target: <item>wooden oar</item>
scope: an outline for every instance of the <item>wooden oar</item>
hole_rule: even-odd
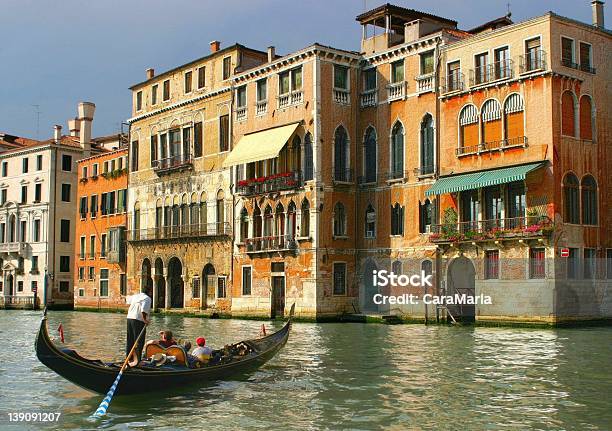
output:
[[[97,410],[92,415],[92,417],[97,418],[101,417],[105,415],[116,390],[119,382],[122,376],[123,372],[136,348],[140,338],[141,338],[145,331],[147,325],[145,324],[125,360],[115,380],[111,386],[107,394],[100,404]]]

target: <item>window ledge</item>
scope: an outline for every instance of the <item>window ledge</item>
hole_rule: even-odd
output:
[[[294,238],[296,239],[294,240],[301,241],[310,241],[313,239],[309,236],[299,236]]]
[[[400,178],[386,180],[386,183],[390,185],[393,184],[402,183],[406,181],[406,178],[404,177]]]
[[[333,239],[336,240],[345,240],[349,239],[349,236],[347,235],[333,235]]]

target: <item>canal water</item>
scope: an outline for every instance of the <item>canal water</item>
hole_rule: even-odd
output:
[[[553,330],[533,329],[364,324],[325,324],[295,323],[288,344],[272,361],[248,377],[160,395],[153,393],[114,399],[104,420],[92,423],[87,418],[96,408],[102,397],[79,388],[62,379],[37,361],[33,344],[41,313],[27,311],[0,311],[0,336],[3,341],[0,358],[0,429],[8,429],[7,412],[61,412],[60,422],[47,427],[55,429],[179,429],[235,430],[246,429],[277,430],[361,429],[422,430],[514,430],[541,429],[612,430],[612,328],[557,329]],[[125,342],[125,315],[81,312],[50,312],[49,328],[54,336],[61,321],[65,332],[65,342],[85,356],[111,360],[121,360]],[[147,338],[167,327],[179,337],[193,339],[203,335],[214,348],[229,342],[257,336],[261,322],[241,320],[213,320],[175,316],[154,316]],[[35,429],[43,426],[22,423],[14,429]],[[281,322],[266,322],[267,328],[280,327]]]

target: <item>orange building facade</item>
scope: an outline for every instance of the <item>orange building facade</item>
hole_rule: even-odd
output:
[[[127,147],[79,160],[78,167],[77,205],[75,243],[75,259],[76,263],[74,285],[74,307],[79,308],[103,308],[107,309],[124,308],[127,291],[126,251],[128,166]]]

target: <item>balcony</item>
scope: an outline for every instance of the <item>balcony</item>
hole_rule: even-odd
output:
[[[490,83],[501,80],[513,78],[514,74],[514,65],[512,60],[508,59],[508,60],[499,61],[474,68],[470,72],[470,86],[476,86]]]
[[[251,196],[275,192],[295,190],[301,187],[303,183],[302,173],[299,171],[293,171],[284,173],[249,179],[239,181],[236,188],[236,194],[242,196]]]
[[[526,136],[520,136],[513,138],[487,142],[471,146],[460,147],[456,149],[456,156],[458,157],[470,155],[477,155],[483,153],[495,151],[501,151],[512,148],[526,148],[528,145],[528,140]]]
[[[8,242],[0,243],[0,254],[20,254],[25,251],[26,244],[27,243],[19,241],[15,241],[17,242]]]
[[[416,85],[418,94],[421,94],[434,91],[435,81],[435,73],[429,73],[415,77]]]
[[[245,240],[246,250],[247,253],[263,253],[279,251],[292,251],[297,249],[297,243],[295,239],[292,235],[280,235],[278,236],[272,236],[249,238]]]
[[[521,217],[460,222],[455,225],[447,224],[431,225],[429,240],[434,243],[455,243],[468,242],[523,239],[546,237],[550,236],[553,230],[553,224],[550,218],[546,216],[529,216],[525,217]]]
[[[354,180],[354,174],[352,169],[347,169],[334,167],[332,172],[333,178],[334,183],[352,183]]]
[[[392,83],[387,85],[387,97],[389,103],[396,100],[401,100],[405,98],[406,92],[406,81],[399,81],[401,82]]]
[[[132,242],[161,240],[168,240],[190,238],[202,238],[209,237],[230,236],[232,231],[230,223],[224,222],[219,222],[215,223],[193,224],[174,226],[166,226],[144,229],[131,230],[127,232],[128,241]]]
[[[242,121],[246,119],[247,117],[247,107],[245,106],[241,106],[243,107],[237,107],[235,113],[236,117],[236,121]]]
[[[464,91],[464,74],[457,71],[455,71],[447,75],[442,86],[442,93],[446,94],[455,92]]]
[[[348,105],[350,104],[350,91],[346,89],[333,88],[333,98],[334,102],[339,104]]]
[[[542,71],[546,69],[546,52],[542,50],[533,50],[519,57],[519,73],[522,74],[535,72]]]
[[[370,89],[372,90],[367,90],[362,93],[361,92],[360,101],[361,108],[372,107],[374,107],[378,105],[377,89]]]
[[[266,114],[267,112],[267,107],[268,105],[267,100],[262,100],[264,101],[260,101],[256,102],[256,116],[260,116]]]
[[[285,108],[294,105],[299,104],[303,102],[303,90],[296,90],[289,93],[281,94],[283,95],[278,96],[277,100],[279,109]]]
[[[189,154],[183,155],[176,155],[161,159],[155,160],[152,165],[155,172],[159,175],[170,173],[174,171],[179,171],[183,170],[192,169],[193,165],[193,160]]]

